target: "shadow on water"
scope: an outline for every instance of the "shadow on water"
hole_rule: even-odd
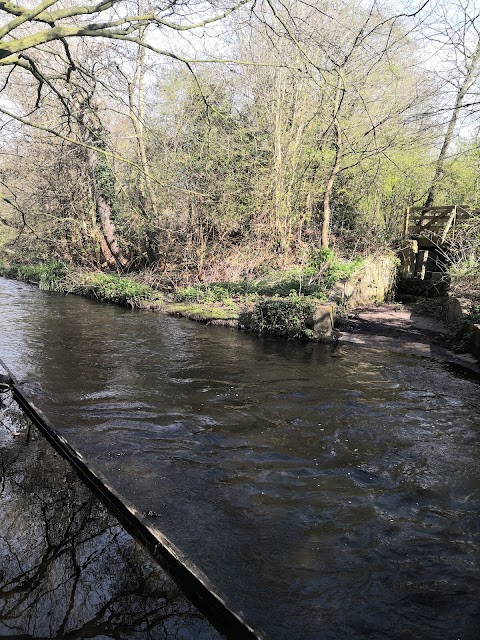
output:
[[[344,347],[338,357],[320,345],[291,343],[93,303],[85,300],[44,294],[24,285],[0,280],[0,355],[60,432],[137,508],[152,515],[152,522],[195,562],[230,600],[274,640],[480,640],[480,436],[479,387],[475,379],[453,373],[438,363],[398,353]]]
[[[9,638],[106,639],[128,639],[213,640],[221,637],[184,598],[176,586],[112,518],[80,482],[73,471],[29,425],[7,393],[0,394],[0,510],[2,514],[0,525],[0,638]]]

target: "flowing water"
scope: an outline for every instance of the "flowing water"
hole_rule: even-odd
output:
[[[125,497],[151,516],[157,526],[206,573],[210,580],[272,640],[387,640],[400,639],[476,640],[480,639],[480,389],[477,379],[435,362],[402,354],[342,347],[340,353],[315,343],[301,344],[211,327],[147,312],[136,312],[71,296],[43,293],[28,285],[0,279],[0,355],[57,428]]]
[[[0,639],[20,638],[32,640],[40,638],[114,640],[217,640],[221,637],[181,594],[178,588],[106,511],[80,481],[71,468],[28,423],[8,393],[0,391],[0,511],[2,515],[0,526]]]

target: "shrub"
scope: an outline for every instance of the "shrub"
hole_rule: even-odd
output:
[[[265,299],[258,302],[255,306],[251,314],[250,321],[250,328],[255,331],[262,332],[267,332],[292,338],[310,337],[312,335],[313,321],[313,315],[315,307],[315,301],[303,298],[290,298],[288,299]]]
[[[480,287],[480,215],[477,212],[468,219],[457,225],[455,232],[455,236],[449,239],[448,245],[445,255],[449,264],[447,273],[451,281],[451,286],[452,290],[460,294],[478,294]]]
[[[473,302],[472,300],[468,313],[468,320],[471,322],[475,324],[479,324],[480,322],[480,303],[478,302]]]

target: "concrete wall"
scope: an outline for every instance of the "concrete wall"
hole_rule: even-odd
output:
[[[393,253],[367,258],[363,266],[348,279],[337,283],[331,292],[331,299],[349,309],[368,305],[373,303],[385,301],[394,288],[398,262]]]
[[[354,273],[351,277],[336,284],[331,292],[329,301],[317,304],[312,318],[313,335],[316,340],[323,341],[330,341],[333,331],[335,311],[338,304],[347,309],[364,306],[377,302],[383,302],[393,290],[398,262],[393,254],[385,254],[385,255],[368,258],[359,270]]]
[[[417,278],[423,280],[441,280],[445,274],[446,265],[445,256],[438,246],[421,238],[408,240],[403,248],[398,253],[400,263],[398,271],[400,278],[406,280]]]

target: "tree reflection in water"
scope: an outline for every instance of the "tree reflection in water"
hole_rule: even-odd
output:
[[[221,637],[185,598],[178,588],[121,527],[79,480],[73,470],[51,448],[28,422],[7,392],[0,394],[0,637],[76,639],[80,638],[207,640]]]

